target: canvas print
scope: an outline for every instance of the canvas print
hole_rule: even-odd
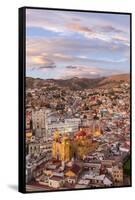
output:
[[[26,7],[26,60],[25,71],[26,75],[25,79],[26,83],[25,94],[25,182],[26,192],[65,190],[118,187],[131,186],[131,133],[130,110],[131,106],[130,99],[130,72],[131,66],[130,51],[131,47],[130,34],[130,14],[124,13],[87,12],[70,10],[32,9]]]

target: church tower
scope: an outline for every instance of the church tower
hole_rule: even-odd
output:
[[[52,156],[54,159],[59,160],[60,155],[58,154],[60,154],[60,150],[59,137],[59,132],[57,129],[54,133],[53,139],[52,150]]]
[[[64,161],[69,161],[71,158],[71,144],[69,139],[68,136],[65,136],[62,138],[60,152],[61,156],[61,160]]]
[[[100,136],[101,134],[101,124],[99,119],[96,115],[93,120],[92,131],[92,135],[96,137]]]
[[[65,135],[61,137],[60,136],[58,131],[57,129],[54,133],[54,137],[52,147],[52,157],[57,160],[65,161],[69,161],[70,160],[72,156],[71,147],[71,143],[69,137],[66,135]]]

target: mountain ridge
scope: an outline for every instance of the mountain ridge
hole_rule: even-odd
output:
[[[68,79],[44,79],[38,78],[26,77],[26,88],[40,88],[45,86],[54,85],[60,87],[64,87],[68,88],[72,90],[78,90],[94,88],[100,87],[104,88],[105,87],[114,87],[120,83],[121,82],[129,82],[130,80],[130,74],[115,74],[117,75],[106,76],[108,77],[92,78],[83,78],[75,77]]]

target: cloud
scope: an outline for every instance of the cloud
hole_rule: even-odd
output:
[[[124,31],[114,27],[110,25],[106,26],[100,26],[98,27],[99,31],[101,31],[105,33],[126,33]]]
[[[72,66],[66,66],[66,68],[71,69],[76,69],[77,67],[78,66],[74,66],[70,65]]]
[[[129,29],[127,29],[127,27],[126,22],[127,24],[129,23],[128,18],[128,16],[113,15],[97,13],[84,13],[72,12],[41,10],[31,10],[27,9],[26,16],[27,14],[27,19],[26,23],[27,27],[37,27],[57,33],[61,35],[69,35],[74,33],[78,33],[82,34],[83,37],[90,38],[97,38],[101,40],[109,40],[107,41],[114,39],[111,37],[115,34],[116,34],[120,36],[122,35],[125,39],[129,39]]]
[[[35,72],[45,70],[49,76],[54,72],[56,77],[65,77],[65,75],[70,76],[74,75],[87,77],[92,76],[98,76],[107,74],[112,73],[112,71],[124,70],[125,68],[129,69],[130,44],[129,27],[129,21],[128,16],[114,15],[105,14],[97,13],[88,13],[70,12],[42,10],[27,9],[26,25],[29,30],[30,34],[26,38],[26,66],[29,70],[33,70]],[[40,33],[42,28],[42,34]]]
[[[93,78],[102,76],[102,74],[104,71],[103,69],[92,67],[94,66],[90,66],[80,65],[76,66],[72,65],[74,66],[67,66],[60,71],[59,72],[55,78],[58,79],[67,79],[75,77],[82,78]]]
[[[66,67],[60,70],[61,69],[58,69],[58,73],[56,73],[55,79],[68,79],[76,77],[81,78],[97,78],[110,75],[116,74],[120,74],[121,72],[122,71],[118,69],[114,71],[114,69],[112,68],[106,70],[106,68],[102,67],[89,66],[81,65],[73,65],[70,67],[66,66]]]
[[[78,31],[84,33],[82,32],[86,33],[84,32],[89,33],[93,33],[93,30],[87,26],[82,25],[79,23],[71,23],[67,25],[68,28],[74,31]]]
[[[76,22],[80,22],[81,20],[80,21],[79,17],[72,17],[72,21]]]
[[[27,66],[28,66],[33,70],[38,70],[36,69],[40,70],[47,69],[52,69],[56,68],[56,65],[54,61],[49,58],[48,58],[46,54],[44,55],[37,53],[37,54],[29,56],[28,55],[26,59],[27,63],[26,61]]]
[[[72,55],[68,55],[64,53],[55,53],[51,56],[56,60],[65,60],[63,61],[67,60],[71,60],[72,61],[73,60],[73,56]]]
[[[27,58],[27,66],[30,67],[34,64],[44,65],[45,64],[51,61],[55,62],[56,64],[61,63],[65,65],[72,65],[76,63],[81,64],[85,63],[90,64],[107,64],[112,63],[116,64],[117,60],[121,60],[125,59],[124,52],[129,51],[129,47],[120,42],[117,41],[117,43],[113,42],[100,41],[97,39],[91,39],[90,41],[86,39],[80,39],[80,40],[72,38],[68,40],[64,37],[57,38],[57,37],[53,39],[39,38],[27,38],[27,47],[26,45],[27,54],[26,52]],[[104,51],[105,56],[101,56]],[[93,54],[95,55],[93,58]],[[119,58],[114,58],[117,57]]]
[[[42,66],[39,66],[38,70],[39,68],[39,70],[48,69],[52,69],[56,68],[56,64],[52,61],[48,59],[47,61],[47,58],[45,64],[44,62]]]
[[[53,64],[53,65],[42,66],[38,68],[39,70],[48,69],[52,69],[56,68],[56,65]]]

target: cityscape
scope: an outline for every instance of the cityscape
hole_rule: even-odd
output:
[[[26,34],[27,38],[26,49],[26,89],[25,134],[26,184],[26,191],[48,191],[63,190],[116,187],[131,186],[131,137],[130,110],[130,55],[129,16],[114,14],[67,12],[62,11],[34,10],[27,9],[27,15],[26,19],[27,29]]]
[[[35,89],[30,88],[26,90],[26,165],[26,179],[28,190],[42,190],[65,189],[81,188],[102,187],[119,186],[130,185],[130,168],[123,169],[130,161],[130,88],[128,76],[126,74],[127,81],[121,80],[115,83],[117,85],[112,88],[101,88],[77,90],[71,90],[65,87],[58,86],[52,81],[44,81],[44,86],[39,89],[35,88]],[[125,79],[125,75],[121,75],[121,78]],[[29,78],[26,83],[29,84]],[[33,79],[33,85],[36,80]]]

